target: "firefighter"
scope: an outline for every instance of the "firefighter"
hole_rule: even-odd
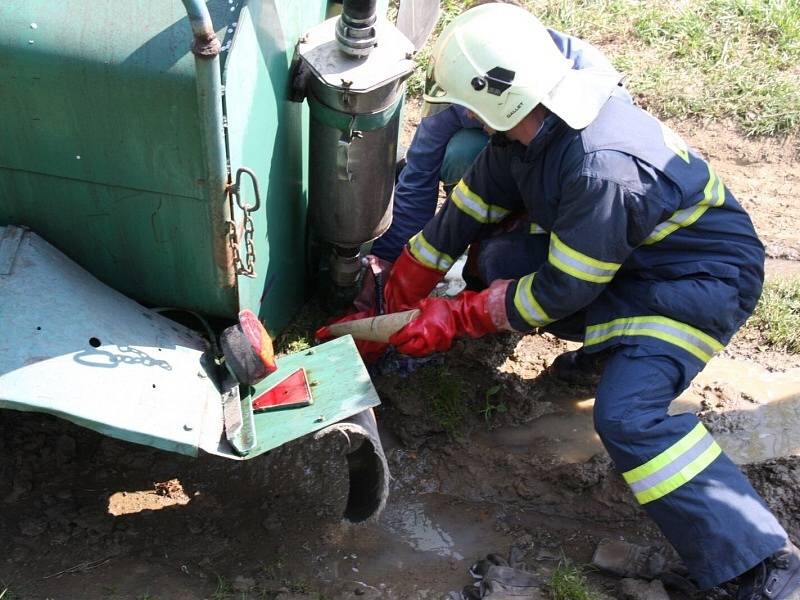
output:
[[[697,584],[704,590],[739,577],[738,599],[800,599],[800,552],[745,478],[693,413],[668,415],[668,406],[752,313],[762,288],[764,253],[750,219],[710,165],[671,130],[644,111],[612,96],[619,82],[614,74],[572,69],[541,23],[529,12],[510,5],[490,4],[464,12],[443,31],[432,54],[432,79],[425,100],[462,105],[496,135],[455,188],[443,208],[404,248],[386,283],[386,304],[391,311],[417,306],[422,314],[390,338],[397,351],[416,356],[449,349],[455,336],[478,337],[497,331],[527,332],[541,327],[583,342],[582,358],[569,358],[576,366],[604,364],[594,407],[595,428],[634,496],[677,550]],[[449,299],[425,297],[469,245],[473,249],[475,272],[487,287]]]
[[[426,104],[422,112],[430,112],[421,120],[405,158],[406,163],[399,175],[394,192],[393,220],[390,227],[372,246],[371,253],[381,264],[382,269],[387,269],[398,257],[404,246],[434,215],[438,201],[440,180],[448,194],[489,141],[480,121],[470,116],[467,109],[459,105]],[[615,72],[614,68],[601,51],[584,41],[548,27],[548,32],[560,52],[573,63],[573,69],[593,69]],[[621,84],[614,94],[631,103],[630,96]],[[473,7],[485,4],[486,0],[478,0]],[[514,0],[505,0],[509,4],[515,4]]]

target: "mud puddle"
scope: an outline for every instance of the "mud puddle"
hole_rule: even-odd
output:
[[[344,591],[348,586],[387,593],[385,597],[412,598],[417,593],[430,593],[431,598],[441,598],[450,590],[461,589],[468,582],[467,569],[479,558],[492,551],[506,552],[512,543],[512,538],[496,528],[501,516],[495,505],[461,501],[451,496],[435,494],[394,495],[376,524],[347,527],[338,543],[335,556],[330,556],[317,577],[336,588],[330,591]]]
[[[715,357],[695,380],[693,385],[673,403],[670,413],[699,412],[723,448],[739,464],[753,463],[784,456],[800,455],[800,368],[774,374],[755,363]],[[592,416],[593,398],[574,402],[554,403],[559,411],[539,418],[523,426],[500,428],[475,435],[475,442],[492,447],[504,447],[511,451],[528,452],[533,448],[563,463],[582,463],[603,450],[602,443],[594,430]]]
[[[476,442],[493,447],[503,447],[513,452],[529,453],[535,448],[537,453],[567,463],[583,463],[596,454],[603,451],[602,443],[593,428],[592,411],[594,402],[592,398],[575,402],[554,402],[557,412],[539,417],[527,425],[503,427],[476,435]]]
[[[755,363],[719,358],[713,361],[704,372],[699,375],[694,386],[682,396],[683,405],[690,410],[705,409],[701,414],[721,445],[738,464],[755,463],[774,458],[800,455],[800,369],[795,368],[784,372],[770,372]]]

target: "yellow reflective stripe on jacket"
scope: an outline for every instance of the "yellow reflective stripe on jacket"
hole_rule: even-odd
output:
[[[546,230],[536,223],[531,222],[530,225],[529,233],[532,234],[544,234],[548,233],[547,230]]]
[[[416,259],[427,267],[439,270],[445,272],[451,268],[454,263],[453,258],[447,254],[438,250],[428,242],[421,231],[409,240],[409,251]]]
[[[548,262],[560,270],[572,276],[582,280],[597,283],[606,283],[612,280],[621,264],[601,261],[574,250],[562,242],[555,233],[551,233]]]
[[[725,198],[724,184],[708,164],[709,179],[704,189],[704,196],[699,202],[692,206],[676,211],[670,218],[656,226],[652,233],[644,240],[643,244],[648,245],[657,243],[680,228],[688,227],[697,221],[709,208],[723,206]]]
[[[688,482],[710,465],[721,453],[721,449],[702,423],[698,423],[693,430],[663,452],[643,465],[623,474],[624,479],[630,486],[640,504],[645,504],[663,497]]]
[[[462,178],[453,190],[451,194],[451,200],[459,209],[480,223],[497,223],[503,220],[511,211],[500,206],[488,204],[476,193],[469,189],[464,180]]]
[[[657,315],[622,318],[617,319],[607,323],[590,326],[586,328],[585,339],[585,346],[597,345],[615,337],[628,336],[645,336],[657,338],[680,347],[687,351],[704,362],[708,361],[714,354],[723,348],[723,344],[701,331],[691,326],[669,318]]]
[[[532,288],[535,273],[523,277],[518,281],[514,299],[514,304],[518,312],[527,323],[534,327],[543,326],[553,321],[542,308],[533,295]]]

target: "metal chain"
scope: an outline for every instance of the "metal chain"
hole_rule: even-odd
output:
[[[250,169],[242,167],[237,170],[235,181],[228,189],[232,198],[243,214],[243,240],[245,248],[245,256],[243,260],[236,224],[233,220],[226,220],[228,240],[233,256],[233,264],[236,274],[254,278],[256,274],[255,269],[256,255],[254,239],[255,228],[250,214],[258,210],[260,206],[260,196],[256,176]],[[241,193],[241,179],[243,172],[251,177],[256,200],[253,205],[248,205],[242,202]],[[233,205],[230,211],[233,215]]]

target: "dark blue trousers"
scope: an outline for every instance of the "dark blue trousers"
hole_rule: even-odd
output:
[[[678,552],[698,585],[706,589],[727,581],[746,571],[779,549],[787,541],[787,534],[741,472],[716,444],[694,414],[668,415],[669,405],[704,367],[704,363],[683,349],[658,339],[641,337],[641,343],[627,343],[613,347],[596,394],[594,413],[595,428],[616,467],[623,475],[640,503]],[[479,277],[487,284],[496,279],[518,278],[535,270],[547,259],[549,235],[530,235],[525,227],[481,240],[476,263]],[[561,327],[568,338],[586,325],[579,315],[574,315]],[[559,322],[547,328],[559,336]]]

